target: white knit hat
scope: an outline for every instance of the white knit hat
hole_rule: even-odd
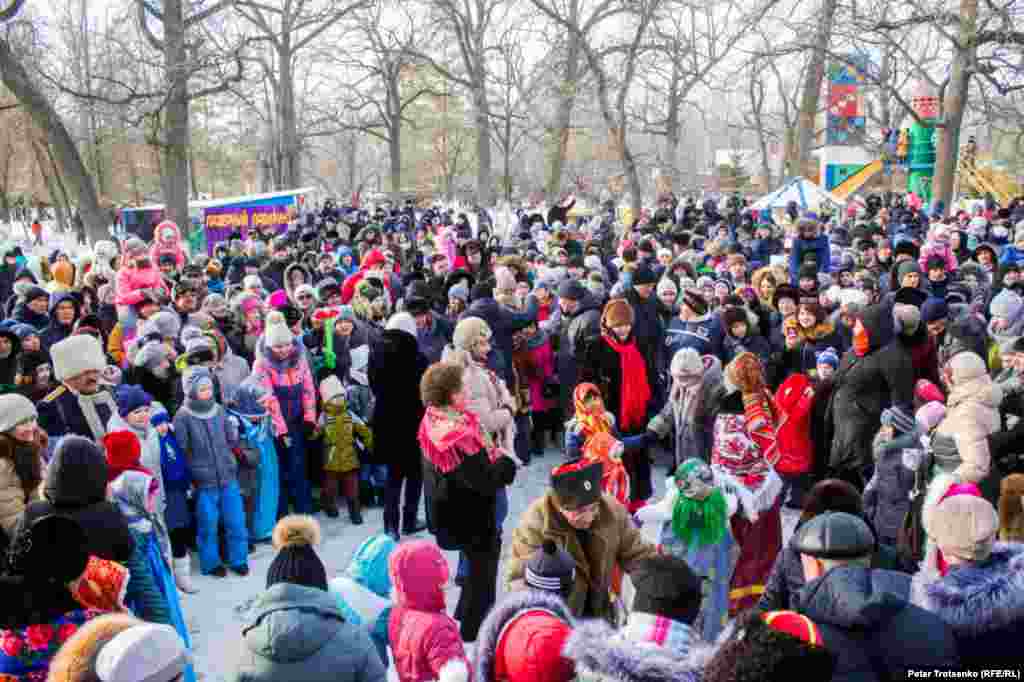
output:
[[[107,365],[99,340],[90,335],[81,334],[68,337],[52,346],[50,352],[55,376],[58,381],[63,381],[91,370],[102,371]]]
[[[320,385],[320,391],[323,402],[326,403],[337,397],[346,395],[340,380],[337,376],[332,374],[323,380]]]
[[[409,312],[399,312],[391,316],[386,325],[386,330],[398,330],[406,332],[415,338],[417,335],[417,327],[415,319]]]
[[[27,398],[20,394],[12,393],[0,396],[0,432],[5,433],[11,431],[18,425],[28,420],[37,418],[38,415],[34,404]]]
[[[699,376],[703,374],[705,370],[703,361],[699,353],[694,348],[683,348],[676,352],[671,361],[670,366],[670,373],[672,377]]]
[[[279,311],[272,311],[267,315],[264,336],[266,344],[270,347],[287,345],[294,342],[294,335],[288,326],[283,314]]]
[[[367,372],[370,349],[369,344],[364,344],[350,351],[351,365],[349,375],[352,380],[364,386],[368,386],[368,372]]]
[[[121,631],[101,648],[96,659],[95,668],[97,677],[104,682],[170,682],[183,673],[189,664],[189,655],[181,638],[171,626],[146,623]]]

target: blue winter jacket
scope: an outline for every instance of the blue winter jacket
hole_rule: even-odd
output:
[[[388,661],[387,648],[389,643],[388,624],[392,607],[391,594],[392,587],[388,569],[389,556],[398,546],[387,534],[380,533],[365,540],[356,551],[345,573],[331,580],[329,584],[330,593],[335,597],[347,622],[363,626],[367,629],[382,661],[385,665]]]
[[[238,433],[233,421],[226,418],[226,412],[222,406],[216,404],[207,414],[199,414],[191,409],[187,401],[179,409],[174,419],[174,430],[181,450],[187,457],[193,477],[193,483],[196,488],[205,488],[222,487],[237,480],[238,466],[237,461],[230,448],[238,445]]]
[[[666,352],[663,356],[665,363],[665,370],[676,353],[683,348],[693,348],[701,355],[712,355],[722,360],[724,352],[724,334],[720,322],[716,316],[708,314],[698,319],[684,322],[677,318],[671,321],[665,335]]]

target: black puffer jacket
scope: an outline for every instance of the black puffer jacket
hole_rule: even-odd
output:
[[[902,573],[851,566],[836,567],[805,586],[797,595],[795,608],[818,625],[827,648],[837,656],[837,664],[831,682],[869,682],[904,679],[908,670],[953,669],[959,664],[953,630],[937,616],[909,603],[911,576]]]
[[[883,409],[896,404],[912,414],[914,383],[914,370],[911,355],[900,341],[893,338],[893,324],[891,308],[876,304],[866,310],[861,320],[869,335],[869,351],[862,358],[851,350],[844,355],[833,381],[835,388],[832,396],[828,415],[833,431],[832,445],[828,466],[832,471],[845,471],[862,475],[869,471],[873,462],[872,443]],[[861,483],[861,488],[867,481],[868,473]]]
[[[107,472],[106,461],[94,445],[82,443],[75,447],[68,447],[58,446],[47,468],[43,486],[43,500],[29,503],[13,536],[17,537],[23,527],[42,517],[55,514],[73,519],[81,525],[87,537],[88,554],[125,564],[134,552],[134,541],[124,518],[116,506],[106,500]],[[67,439],[88,440],[78,436],[66,436]]]
[[[600,325],[601,305],[588,291],[579,302],[578,310],[570,315],[563,314],[561,308],[557,306],[548,322],[547,328],[553,336],[557,337],[556,365],[560,392],[559,398],[561,407],[566,418],[573,413],[572,394],[578,382],[578,373],[584,359],[583,354],[587,339],[601,334]]]

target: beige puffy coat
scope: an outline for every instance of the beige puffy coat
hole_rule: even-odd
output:
[[[1002,390],[992,382],[987,372],[976,374],[972,376],[954,376],[952,389],[948,397],[946,418],[938,425],[936,432],[952,438],[962,462],[953,473],[963,481],[979,484],[988,477],[991,470],[991,460],[987,437],[1001,428],[999,406],[1002,401]]]
[[[443,353],[442,361],[457,364],[464,368],[463,379],[463,390],[466,401],[466,409],[477,416],[483,429],[494,437],[496,444],[513,453],[516,431],[512,408],[514,400],[504,381],[492,371],[474,362],[468,352],[448,346]]]

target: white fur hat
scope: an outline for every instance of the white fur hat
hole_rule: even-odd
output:
[[[336,375],[332,374],[323,380],[320,385],[321,398],[325,403],[339,396],[344,396],[345,392],[341,382]]]
[[[516,279],[514,274],[510,268],[503,266],[496,268],[494,274],[496,283],[495,290],[500,291],[512,291],[516,289]]]
[[[100,343],[95,337],[84,334],[70,336],[52,346],[50,350],[55,376],[58,381],[63,381],[91,370],[102,371],[107,365]]]
[[[409,312],[399,312],[391,316],[386,325],[386,330],[398,330],[406,332],[415,338],[417,335],[417,327],[415,319]]]
[[[683,348],[676,352],[671,361],[670,368],[670,373],[673,377],[690,376],[699,376],[703,374],[705,370],[704,364],[700,355],[694,348]]]
[[[490,338],[492,334],[490,327],[483,319],[476,317],[466,317],[459,321],[454,329],[453,340],[454,347],[461,350],[471,350],[481,338]]]

